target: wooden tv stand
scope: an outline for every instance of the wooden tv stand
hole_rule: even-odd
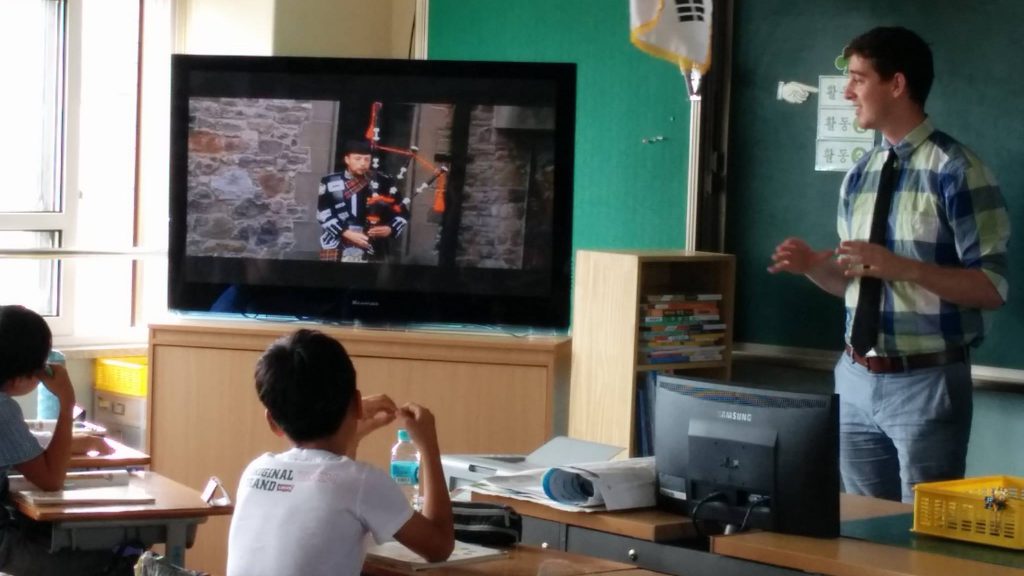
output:
[[[150,449],[153,471],[200,490],[210,476],[218,476],[234,498],[240,473],[254,457],[264,452],[284,449],[286,442],[270,433],[252,383],[255,364],[263,350],[277,338],[300,328],[318,329],[340,340],[352,356],[358,375],[358,385],[364,395],[386,393],[399,403],[414,401],[431,409],[435,416],[441,451],[449,453],[528,453],[567,428],[569,371],[571,343],[568,337],[515,337],[507,335],[445,333],[333,327],[315,324],[246,321],[183,321],[150,325]],[[190,567],[224,574],[229,518],[215,518],[201,528],[194,551],[190,551]],[[360,447],[358,457],[386,469],[397,426],[392,426],[367,438]]]

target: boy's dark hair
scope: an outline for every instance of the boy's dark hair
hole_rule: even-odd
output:
[[[934,73],[932,53],[927,43],[913,31],[902,27],[876,27],[852,40],[844,49],[843,56],[848,59],[854,54],[871,61],[876,71],[883,80],[889,80],[898,72],[903,74],[906,79],[910,97],[923,108],[933,83]]]
[[[39,314],[20,305],[0,305],[0,386],[15,378],[30,376],[45,367],[52,344],[52,334],[45,320]]]
[[[336,432],[342,424],[356,388],[356,373],[348,354],[338,341],[318,331],[303,329],[279,339],[266,350],[257,363],[255,373],[255,387],[260,400],[276,423],[292,441],[301,442],[324,438]]]

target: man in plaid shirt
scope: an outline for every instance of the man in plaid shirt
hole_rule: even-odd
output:
[[[838,212],[839,247],[834,250],[814,250],[799,238],[789,238],[776,248],[769,271],[803,274],[829,293],[846,298],[846,350],[835,367],[836,390],[840,395],[840,440],[841,472],[846,491],[894,500],[913,501],[913,484],[963,477],[972,416],[972,387],[968,349],[980,344],[986,330],[982,311],[1002,307],[1008,295],[1007,250],[1010,228],[1006,205],[993,176],[972,151],[931,125],[923,108],[933,80],[932,54],[926,42],[906,28],[876,28],[854,39],[844,50],[850,74],[845,96],[854,103],[859,125],[881,131],[883,143],[859,161],[844,178]],[[869,241],[881,180],[893,182],[888,212],[881,240]],[[880,305],[858,308],[858,304],[870,283],[880,284]],[[891,154],[891,179],[881,173]],[[858,335],[855,318],[862,324]]]

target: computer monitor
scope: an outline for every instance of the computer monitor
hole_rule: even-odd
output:
[[[655,399],[654,446],[660,507],[689,514],[695,521],[716,520],[727,525],[819,537],[839,537],[838,396],[834,394],[800,393],[658,374]]]

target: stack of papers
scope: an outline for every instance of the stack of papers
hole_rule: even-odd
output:
[[[536,502],[558,509],[570,511],[611,511],[655,506],[656,500],[656,478],[654,457],[541,468],[508,475],[497,475],[472,485],[470,491]]]
[[[442,566],[448,566],[503,558],[507,556],[507,551],[489,548],[473,544],[456,541],[454,550],[447,560],[439,562],[429,562],[397,541],[393,541],[370,547],[367,551],[367,558],[413,570],[418,570]]]
[[[121,487],[85,488],[49,492],[38,490],[29,490],[19,491],[19,494],[34,506],[58,505],[101,505],[124,504],[143,504],[155,502],[155,498],[143,489],[132,486],[125,486]]]
[[[10,493],[17,493],[29,503],[36,506],[64,504],[76,505],[142,504],[155,502],[155,498],[143,489],[129,485],[130,474],[122,469],[115,471],[93,471],[68,473],[62,491],[42,491],[22,476],[11,476],[9,486]]]

